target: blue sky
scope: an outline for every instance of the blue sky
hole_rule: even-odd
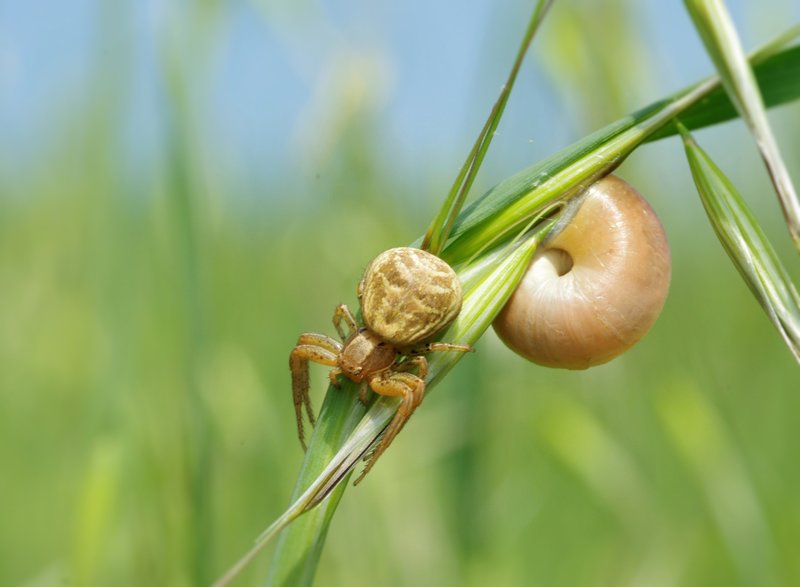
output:
[[[461,2],[330,0],[315,2],[227,2],[206,29],[203,17],[187,8],[189,2],[148,0],[117,4],[96,0],[0,0],[0,151],[12,169],[16,158],[32,157],[50,143],[61,116],[89,100],[99,62],[102,79],[120,82],[121,91],[107,99],[120,102],[115,112],[124,117],[130,151],[138,162],[158,156],[159,110],[164,91],[158,68],[166,47],[177,47],[181,63],[199,74],[192,98],[201,136],[208,138],[225,162],[253,173],[278,174],[307,154],[325,157],[325,146],[347,104],[371,110],[386,140],[380,147],[402,170],[428,164],[458,165],[477,132],[509,66],[530,8],[518,1],[465,0]],[[501,128],[500,152],[519,168],[576,138],[568,120],[570,111],[534,62],[524,72],[509,107],[509,124]],[[711,71],[680,2],[636,2],[635,7],[648,54],[656,56],[652,100]],[[787,18],[800,19],[800,2],[769,0],[770,11],[751,9],[745,20],[743,0],[728,2],[749,48],[783,28]],[[337,79],[354,75],[348,91],[337,90]],[[109,14],[115,30],[101,28],[103,9]],[[576,3],[560,0],[555,9]]]

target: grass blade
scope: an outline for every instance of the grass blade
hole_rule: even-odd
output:
[[[534,219],[554,204],[609,172],[637,147],[680,114],[699,105],[719,84],[719,79],[712,78],[653,104],[602,129],[547,159],[502,182],[461,213],[454,225],[451,239],[441,256],[456,267],[465,284],[466,295],[459,318],[445,335],[447,341],[472,343],[481,336],[514,288],[526,267],[539,236],[533,237],[504,260],[496,261],[495,253],[484,253],[488,247],[519,234]],[[354,438],[369,433],[379,434],[394,413],[398,402],[390,398],[378,398],[366,413],[355,393],[329,388],[291,501],[298,518],[282,533],[275,552],[267,585],[273,587],[287,585],[310,585],[330,521],[346,485],[341,483],[360,456]],[[443,353],[430,359],[429,387],[434,385],[463,355]],[[796,30],[787,33],[764,49],[761,58],[785,55],[779,49],[800,32]],[[318,495],[329,495],[318,507],[316,499],[306,499],[311,488]],[[254,547],[255,552],[267,543],[263,538]],[[717,105],[703,107],[716,112]]]
[[[536,215],[555,202],[573,195],[612,171],[653,132],[704,96],[713,86],[709,82],[677,97],[658,102],[600,130],[558,153],[499,183],[466,209],[455,225],[452,239],[441,256],[452,265],[458,265],[486,248],[513,236]]]
[[[760,51],[753,54],[751,62],[765,105],[770,108],[784,104],[800,98],[800,46],[795,46],[779,52],[767,54]],[[688,108],[680,117],[681,123],[690,130],[695,130],[732,120],[738,117],[737,111],[723,87],[718,86],[704,98]],[[670,122],[647,138],[648,142],[679,134],[677,127],[674,123]],[[789,31],[796,37],[800,32],[800,25]]]
[[[512,235],[536,213],[556,200],[567,197],[612,171],[637,147],[689,109],[706,120],[715,114],[718,103],[705,104],[706,98],[720,86],[719,77],[713,77],[648,106],[601,129],[546,159],[499,183],[465,209],[454,226],[452,240],[442,254],[443,258],[454,265],[464,261],[483,248]],[[800,27],[794,27],[756,52],[754,56],[765,64],[770,59],[784,59],[789,55],[791,68],[781,68],[782,74],[790,77],[795,72],[800,72],[800,52],[795,49],[781,51],[780,47],[800,34]],[[800,74],[793,83],[794,97],[800,97]]]
[[[527,28],[510,73],[492,109],[488,118],[437,215],[432,222],[423,239],[421,248],[429,251],[436,255],[440,253],[448,239],[454,223],[459,214],[493,138],[496,129],[502,116],[523,60],[532,42],[534,36],[554,0],[539,0]]]
[[[354,386],[344,381],[342,389],[329,388],[289,508],[256,541],[252,548],[215,583],[214,587],[226,587],[279,532],[291,523],[291,527],[281,534],[267,581],[268,586],[311,585],[328,527],[353,468],[390,422],[399,404],[399,399],[380,396],[373,402],[365,415]],[[546,221],[518,246],[502,252],[478,277],[471,277],[459,316],[444,335],[448,341],[473,344],[481,337],[523,276],[537,247],[554,222]],[[463,357],[464,353],[440,353],[430,357],[426,394]]]
[[[356,388],[349,382],[342,382],[342,388],[327,394],[290,505],[285,512],[258,537],[250,550],[215,583],[213,587],[225,587],[286,527],[303,514],[310,513],[294,524],[292,534],[282,534],[267,584],[288,585],[311,584],[329,523],[343,492],[352,466],[371,444],[374,438],[362,432],[365,408],[357,399]],[[393,415],[393,411],[386,414],[382,429]]]
[[[720,241],[739,272],[781,335],[796,360],[800,363],[800,296],[763,231],[740,195],[730,181],[685,130],[683,136],[687,156],[697,188],[710,221]]]
[[[780,202],[788,228],[796,249],[800,252],[800,203],[766,116],[765,107],[753,73],[745,55],[731,18],[722,0],[685,0],[686,6],[722,80],[723,84],[735,107],[752,132],[765,163]]]
[[[779,569],[779,556],[775,549],[775,539],[752,478],[722,414],[706,395],[689,382],[671,384],[657,398],[656,408],[668,438],[676,452],[690,468],[705,496],[708,511],[717,526],[730,559],[738,571],[743,585],[783,585],[788,582]]]
[[[343,382],[343,389],[328,388],[291,500],[293,504],[304,500],[312,489],[316,480],[325,481],[330,477],[329,468],[336,465],[336,458],[352,432],[362,419],[366,411],[348,382]],[[288,531],[281,533],[272,561],[266,585],[310,585],[320,556],[331,518],[345,489],[346,484],[340,484],[330,495],[326,501],[295,521]],[[267,540],[256,541],[254,549],[265,546]],[[304,505],[298,515],[307,509]]]

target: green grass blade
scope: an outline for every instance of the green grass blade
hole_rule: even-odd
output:
[[[281,534],[272,561],[266,585],[271,586],[310,585],[313,580],[331,518],[345,489],[346,484],[340,484],[338,488],[332,491],[327,501],[294,522],[289,529]],[[327,480],[326,470],[342,447],[365,413],[365,408],[357,398],[358,394],[344,381],[342,390],[329,387],[291,499],[293,503],[301,499],[319,476]],[[267,545],[263,540],[255,547]]]
[[[721,413],[710,400],[707,394],[703,393],[690,382],[670,385],[657,396],[656,409],[668,438],[675,451],[690,468],[705,496],[710,516],[714,520],[730,558],[740,576],[742,585],[782,585],[788,582],[781,575],[778,556],[775,550],[775,538],[749,471]]]
[[[442,254],[469,284],[459,318],[444,335],[447,341],[473,343],[482,335],[521,277],[541,234],[533,237],[503,260],[481,265],[493,253],[485,254],[487,248],[518,235],[529,224],[557,201],[577,192],[612,170],[632,151],[677,116],[701,103],[719,84],[718,79],[710,79],[651,105],[604,128],[566,149],[499,184],[461,213],[454,224],[450,241]],[[362,453],[360,440],[380,433],[396,409],[397,399],[377,398],[366,413],[354,393],[329,388],[291,502],[298,518],[282,533],[275,552],[268,581],[270,587],[311,584],[329,524],[345,486],[342,482]],[[464,355],[441,353],[430,358],[429,389]],[[777,48],[794,38],[788,33],[770,45],[770,55],[783,55]],[[316,507],[318,500],[310,495],[327,495],[326,499]],[[477,266],[487,266],[488,275],[474,270]],[[263,539],[254,548],[255,552],[267,543]]]
[[[750,129],[761,153],[780,202],[789,231],[796,248],[800,251],[800,202],[767,119],[765,108],[756,80],[743,50],[731,18],[722,0],[685,0],[686,6],[723,82],[725,88],[737,110]]]
[[[730,181],[688,133],[684,132],[683,138],[690,167],[708,217],[720,241],[742,277],[781,335],[796,360],[800,363],[800,296],[763,231],[740,195]]]
[[[287,528],[280,536],[266,586],[307,586],[312,584],[322,547],[330,522],[353,469],[391,420],[399,404],[399,398],[377,397],[366,413],[352,384],[343,381],[343,389],[329,387],[289,508],[256,541],[253,547],[215,583],[214,587],[226,587],[282,529]],[[554,222],[543,222],[521,245],[492,256],[492,261],[479,277],[471,277],[458,318],[443,336],[448,341],[473,344],[481,337],[523,276],[537,247]],[[464,353],[439,353],[430,357],[426,393],[463,357]]]
[[[225,587],[286,527],[303,514],[310,513],[294,524],[292,533],[282,534],[276,551],[267,584],[284,585],[311,584],[329,523],[344,490],[344,486],[353,463],[352,454],[356,458],[367,449],[374,439],[359,433],[358,425],[363,419],[365,408],[357,399],[356,388],[349,382],[342,382],[342,389],[329,388],[294,491],[291,504],[284,513],[257,538],[252,548],[215,583],[213,587]]]
[[[421,247],[438,256],[448,239],[454,223],[461,211],[462,207],[490,145],[505,108],[524,58],[541,23],[554,0],[539,0],[530,20],[510,73],[492,109],[488,118],[437,215],[432,222],[423,239]]]
[[[753,70],[765,104],[769,108],[781,105],[800,98],[800,46],[794,46],[778,53],[766,56],[754,55],[751,61],[754,65]],[[680,117],[681,122],[690,130],[695,130],[732,120],[738,117],[738,112],[723,87],[718,86],[704,98],[688,108]],[[674,122],[670,122],[647,138],[648,142],[679,134],[677,127]],[[800,27],[795,27],[795,36]]]
[[[536,215],[556,201],[569,197],[612,171],[653,132],[698,100],[710,89],[707,83],[675,98],[661,101],[610,125],[552,156],[499,183],[466,209],[455,225],[452,240],[441,255],[452,265],[458,265],[488,247],[513,236]]]
[[[612,171],[635,149],[667,124],[691,108],[702,118],[714,117],[719,103],[706,104],[705,100],[720,84],[719,78],[714,77],[652,104],[599,130],[548,158],[499,183],[466,208],[455,224],[451,241],[441,256],[453,265],[463,262],[487,246],[511,236],[534,215],[556,200],[567,197]],[[795,27],[757,52],[756,56],[766,65],[775,66],[776,60],[784,66],[779,70],[783,79],[800,70],[800,52],[795,49],[780,51],[779,47],[795,38],[800,32],[800,27]],[[800,98],[800,76],[796,76],[794,83],[796,91],[785,94]]]
[[[184,313],[175,317],[184,330],[184,336],[193,343],[186,346],[183,364],[185,383],[182,400],[188,417],[183,422],[183,435],[188,439],[183,449],[185,462],[185,493],[192,514],[186,517],[186,531],[190,541],[187,551],[188,567],[194,584],[207,584],[213,575],[209,565],[213,542],[210,489],[214,463],[211,458],[211,442],[210,415],[206,404],[201,397],[201,367],[209,352],[208,332],[210,317],[202,271],[201,226],[202,210],[199,204],[200,190],[194,183],[191,169],[192,137],[191,113],[184,74],[179,65],[175,54],[167,51],[163,74],[167,89],[168,121],[172,126],[167,152],[170,162],[167,174],[169,216],[176,239],[176,266],[179,272]]]

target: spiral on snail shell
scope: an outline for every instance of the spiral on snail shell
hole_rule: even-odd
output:
[[[624,352],[641,339],[654,323],[664,305],[671,276],[670,254],[664,230],[654,211],[636,190],[618,177],[607,176],[589,187],[579,198],[574,215],[550,238],[544,242],[520,283],[493,323],[494,329],[505,344],[521,356],[540,365],[572,369],[583,369],[609,361]]]

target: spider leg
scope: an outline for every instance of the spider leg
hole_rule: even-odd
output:
[[[358,484],[371,469],[377,460],[388,447],[423,399],[425,388],[425,383],[423,379],[411,373],[392,371],[387,370],[376,374],[369,379],[369,385],[377,394],[393,397],[402,396],[402,401],[394,417],[385,430],[375,449],[368,454],[368,458],[365,468],[354,484]]]
[[[333,367],[329,372],[328,377],[329,375],[330,384],[338,389],[342,386],[337,379],[338,375],[342,374],[342,370],[338,367]]]
[[[362,381],[359,386],[358,393],[358,397],[362,404],[367,405],[367,396],[369,388],[367,381]]]
[[[410,349],[409,355],[422,355],[427,353],[440,351],[461,352],[475,352],[475,349],[470,345],[441,342],[429,342]]]
[[[355,318],[346,304],[339,304],[336,308],[333,318],[333,324],[342,340],[346,340],[348,337],[344,332],[341,323],[343,319],[350,330],[351,334],[358,331],[358,326]]]
[[[395,372],[408,372],[412,371],[416,368],[418,377],[424,380],[427,376],[428,370],[428,360],[423,356],[411,356],[401,363],[394,365],[393,368]]]
[[[343,350],[343,345],[334,339],[325,335],[313,333],[304,333],[299,338],[296,346],[304,345],[308,345],[320,347],[333,353],[338,354]]]
[[[314,424],[315,420],[309,394],[309,361],[333,367],[337,370],[338,356],[342,346],[336,341],[322,335],[306,333],[302,335],[290,354],[290,367],[292,378],[292,389],[299,440],[305,452],[306,448],[302,412],[304,406],[310,422]]]
[[[334,339],[324,335],[312,333],[305,333],[300,336],[298,341],[297,346],[304,345],[308,345],[318,347],[331,352],[338,356],[343,351],[343,345]],[[329,373],[329,378],[332,385],[338,389],[340,385],[336,377],[341,373],[341,369],[334,365],[334,367]],[[310,404],[308,404],[307,409],[311,423],[314,424],[314,419],[313,414],[310,410]],[[327,365],[329,363],[322,363]]]

